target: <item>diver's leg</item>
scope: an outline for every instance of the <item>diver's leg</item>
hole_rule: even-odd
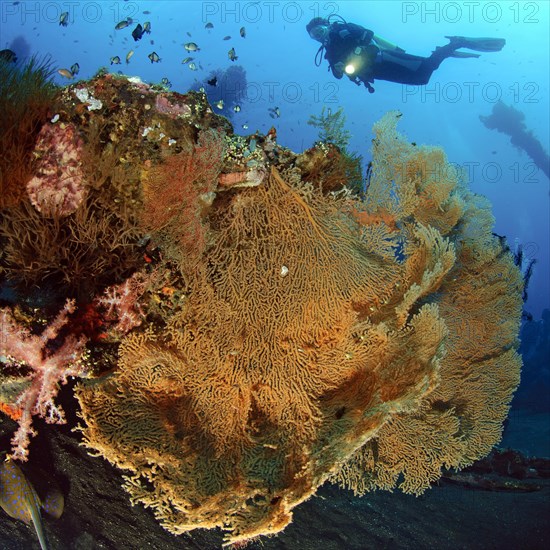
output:
[[[499,51],[505,46],[505,39],[493,38],[471,38],[459,36],[446,36],[449,40],[449,44],[441,47],[436,47],[435,51],[426,60],[419,72],[430,70],[432,72],[437,69],[444,60],[450,57],[459,58],[476,58],[481,56],[479,54],[455,51],[461,48],[472,49],[476,51],[490,52]]]
[[[464,47],[459,40],[455,41],[452,41],[448,44],[441,47],[437,47],[428,58],[427,57],[417,72],[420,73],[429,71],[428,80],[432,72],[439,68],[440,64],[446,59],[451,57],[456,58],[477,58],[481,56],[478,54],[467,52],[463,52],[455,51],[459,48]]]
[[[436,47],[435,51],[429,57],[424,59],[418,68],[414,73],[414,78],[415,82],[409,82],[414,84],[423,85],[428,83],[433,72],[438,69],[441,63],[446,59],[450,57],[460,58],[481,57],[477,54],[466,52],[456,52],[457,48],[463,47],[460,41],[456,40],[442,47]]]
[[[444,60],[450,57],[460,58],[481,57],[477,54],[466,52],[456,52],[458,48],[464,47],[460,41],[452,41],[447,45],[440,47],[436,47],[435,51],[426,60],[427,65],[431,68],[432,71],[437,69]]]

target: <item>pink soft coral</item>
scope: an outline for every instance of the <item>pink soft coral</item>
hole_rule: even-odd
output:
[[[27,185],[27,190],[30,200],[37,210],[47,216],[66,216],[74,212],[86,196],[86,188],[83,181],[83,173],[81,169],[82,141],[75,128],[72,124],[61,125],[45,124],[40,131],[34,153],[37,160],[36,164],[35,175]]]
[[[191,108],[187,105],[183,103],[182,104],[176,103],[171,102],[166,96],[160,94],[156,96],[155,105],[158,112],[168,115],[175,119],[178,116],[191,116]]]
[[[106,309],[105,316],[106,320],[116,322],[113,328],[116,333],[125,334],[135,327],[140,326],[145,315],[138,300],[145,291],[149,278],[141,273],[136,273],[120,284],[111,286],[106,289],[101,297],[97,299],[97,303]]]
[[[86,338],[68,334],[60,346],[52,346],[52,341],[56,339],[62,327],[68,323],[68,315],[75,310],[74,301],[68,299],[65,306],[40,335],[31,334],[29,330],[17,322],[9,308],[0,308],[0,325],[2,332],[0,339],[0,368],[21,373],[19,378],[27,383],[21,385],[22,391],[3,410],[17,411],[16,417],[20,425],[12,440],[12,458],[27,461],[30,437],[37,434],[32,427],[32,416],[37,415],[43,418],[49,423],[65,423],[64,411],[54,403],[60,384],[66,383],[69,377],[76,376],[81,377],[87,374],[84,358]],[[0,387],[3,379],[0,375]]]

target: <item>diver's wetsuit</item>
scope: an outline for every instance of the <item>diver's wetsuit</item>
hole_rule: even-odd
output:
[[[356,24],[335,22],[330,25],[328,39],[324,44],[325,50],[325,56],[335,77],[341,79],[344,73],[343,67],[351,61],[359,59],[358,65],[360,69],[353,75],[349,75],[350,79],[357,83],[363,82],[370,92],[374,91],[370,83],[377,79],[405,84],[420,85],[428,83],[432,74],[440,65],[443,60],[454,55],[455,51],[461,45],[456,41],[448,44],[435,50],[430,57],[425,57],[408,54],[399,48],[391,49],[381,49],[375,43],[373,31]],[[360,54],[355,54],[356,48],[362,47]],[[336,66],[341,63],[340,67]]]
[[[423,85],[428,83],[432,74],[440,65],[445,58],[452,57],[457,48],[457,44],[448,44],[442,47],[439,47],[428,57],[417,56],[398,51],[380,51],[381,61],[374,64],[372,75],[374,79],[384,80],[403,84],[418,85]]]
[[[345,63],[353,54],[356,47],[361,46],[368,46],[370,53],[370,64],[373,64],[378,53],[379,49],[371,43],[374,33],[362,26],[351,23],[333,23],[330,27],[327,41],[324,45],[326,49],[324,58],[328,61],[333,74],[338,79],[342,78],[343,74],[343,69],[339,69],[335,66],[340,62]]]

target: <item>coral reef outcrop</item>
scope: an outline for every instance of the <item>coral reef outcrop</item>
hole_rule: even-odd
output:
[[[165,529],[177,535],[197,528],[223,528],[230,544],[281,531],[292,519],[292,510],[330,479],[361,493],[380,487],[420,494],[448,467],[461,468],[487,453],[499,438],[512,396],[519,380],[518,331],[522,305],[522,277],[507,247],[491,233],[493,221],[487,201],[469,192],[460,174],[450,167],[442,149],[411,145],[396,129],[400,113],[387,113],[375,127],[372,168],[364,197],[349,187],[344,164],[330,173],[330,186],[323,179],[328,167],[341,161],[335,145],[297,155],[277,144],[275,133],[236,137],[228,121],[214,114],[201,93],[171,94],[125,77],[101,75],[84,85],[102,107],[87,109],[75,93],[84,83],[67,86],[56,107],[62,123],[80,128],[85,196],[74,212],[54,220],[61,228],[72,224],[82,210],[93,212],[92,220],[116,219],[128,243],[122,266],[115,270],[107,245],[93,250],[94,278],[84,293],[73,290],[82,316],[73,323],[73,337],[87,336],[96,379],[82,381],[76,389],[86,447],[126,471],[124,485],[132,501],[151,507]],[[10,251],[0,265],[15,282],[29,271],[28,257],[16,253],[14,239],[24,230],[30,240],[44,228],[24,217],[45,218],[29,202],[5,212],[0,232]],[[74,269],[67,274],[70,289],[78,289],[91,272]],[[77,246],[78,234],[67,234],[64,246]],[[132,312],[137,322],[125,323],[124,312]],[[106,308],[107,297],[117,297],[116,306]]]

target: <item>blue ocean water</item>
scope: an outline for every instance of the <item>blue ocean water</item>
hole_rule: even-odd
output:
[[[404,113],[399,127],[412,141],[443,146],[452,162],[468,171],[471,188],[491,199],[496,220],[495,233],[506,236],[512,248],[521,242],[526,258],[538,261],[530,285],[526,309],[538,320],[544,308],[550,307],[550,280],[549,249],[550,229],[548,177],[504,135],[487,129],[480,123],[479,115],[489,115],[498,100],[524,113],[526,128],[549,150],[549,3],[545,1],[456,2],[360,1],[326,2],[200,1],[12,1],[2,0],[0,16],[0,47],[13,49],[21,59],[31,54],[50,55],[56,66],[68,69],[77,62],[81,70],[75,79],[92,77],[101,66],[155,83],[167,78],[175,91],[185,92],[192,86],[197,87],[214,72],[241,65],[246,72],[247,85],[237,100],[242,111],[231,114],[237,132],[267,131],[275,125],[280,143],[298,151],[310,146],[317,137],[316,129],[306,124],[310,115],[320,113],[323,106],[333,108],[343,107],[352,136],[350,149],[368,160],[372,125],[385,111],[397,109]],[[336,81],[324,59],[318,68],[313,61],[319,45],[306,34],[305,25],[313,17],[336,14],[349,22],[357,23],[413,54],[428,56],[435,47],[447,44],[446,35],[503,37],[507,44],[501,52],[481,54],[480,59],[446,59],[427,85],[415,87],[377,80],[373,95],[345,78]],[[137,42],[132,37],[133,28],[148,21],[152,31]],[[197,70],[192,70],[181,60],[192,56]],[[184,44],[194,41],[200,51],[185,51]],[[133,23],[117,31],[114,26],[129,18]],[[68,12],[67,27],[58,23],[63,12]],[[231,62],[227,53],[233,47],[238,58]],[[148,56],[154,52],[161,60],[152,64]],[[120,56],[121,65],[110,65],[113,56]],[[274,119],[272,110],[279,107],[280,117]],[[127,65],[125,58],[132,49],[134,53]],[[69,81],[57,74],[59,85]],[[238,32],[244,26],[245,38]]]

